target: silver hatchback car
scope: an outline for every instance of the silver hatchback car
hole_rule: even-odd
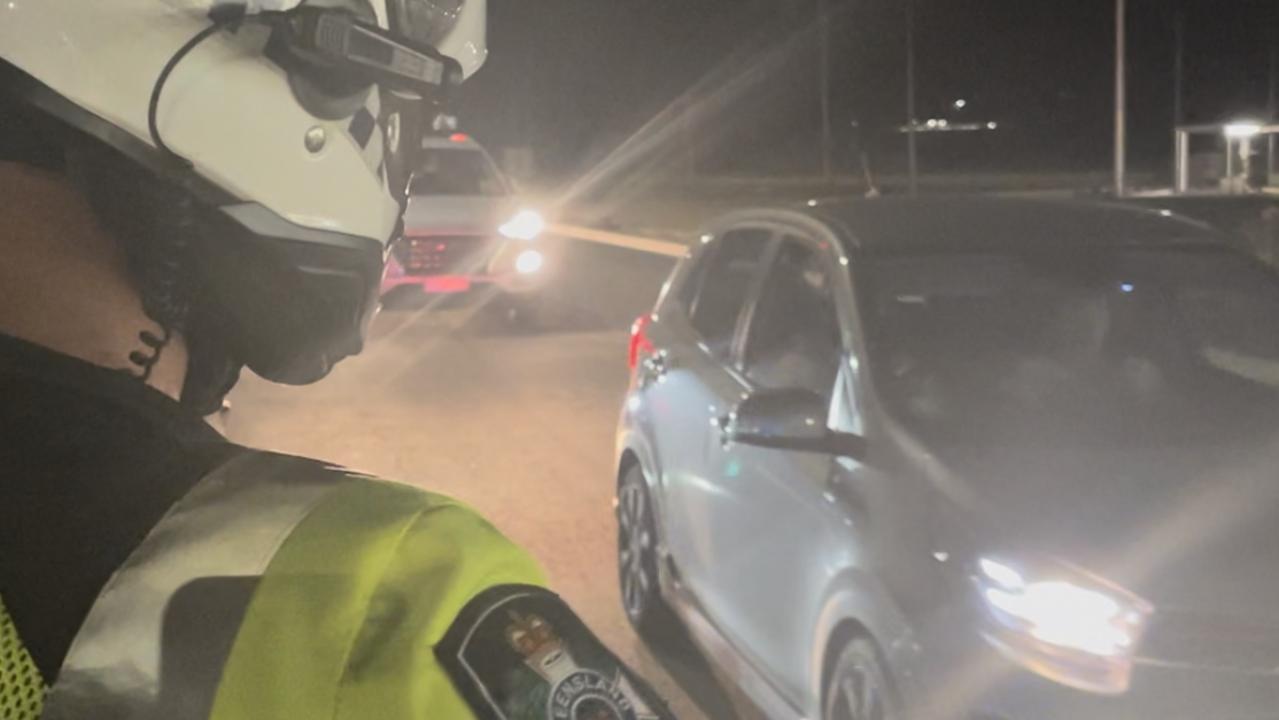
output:
[[[678,618],[715,663],[770,717],[863,720],[911,717],[1025,719],[1273,716],[1279,701],[1279,285],[1273,270],[1236,251],[1210,229],[1164,212],[1091,204],[992,199],[882,200],[735,213],[715,225],[675,271],[654,309],[632,328],[631,380],[618,433],[618,562],[624,610],[642,634]]]

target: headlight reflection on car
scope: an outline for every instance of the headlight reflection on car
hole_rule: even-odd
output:
[[[523,209],[518,212],[506,222],[499,227],[499,233],[508,239],[525,240],[533,240],[540,236],[545,229],[546,223],[540,213],[529,209]]]
[[[1133,654],[1152,609],[1148,603],[1129,592],[1070,566],[1056,563],[1037,563],[1034,567],[988,557],[979,559],[974,577],[982,601],[993,623],[987,638],[1006,655],[1036,673],[1073,687],[1103,694],[1118,694],[1128,690]]]

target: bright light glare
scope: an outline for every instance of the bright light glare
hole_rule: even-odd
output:
[[[1234,139],[1245,139],[1254,137],[1260,133],[1262,129],[1260,123],[1249,122],[1236,122],[1227,124],[1224,129],[1226,137]]]
[[[1097,591],[1086,589],[1064,581],[1050,581],[1031,584],[1021,591],[1009,591],[998,588],[986,588],[985,598],[993,608],[1026,623],[1030,634],[1041,642],[1102,656],[1111,656],[1123,653],[1133,644],[1129,626],[1120,618],[1121,607],[1114,599]]]
[[[1025,582],[1021,574],[1012,568],[1002,563],[984,557],[980,562],[980,568],[987,577],[1006,589],[1019,589],[1024,587]]]
[[[955,100],[953,104],[955,109],[962,109],[966,107],[967,103],[965,99],[961,98]]]
[[[1010,629],[1025,633],[1039,642],[1104,657],[1118,656],[1128,652],[1144,616],[1137,608],[1127,607],[1112,594],[1063,579],[1030,581],[1018,570],[1002,562],[988,558],[980,558],[978,570],[987,582],[983,583],[982,596],[1000,623]]]
[[[521,240],[534,240],[544,231],[546,225],[544,219],[538,212],[528,209],[522,209],[498,229],[500,234],[507,238]]]
[[[990,130],[995,130],[999,127],[997,122],[992,121],[987,123],[986,127]]]
[[[807,202],[807,206],[810,207],[817,207],[819,203],[818,204],[818,200],[814,199],[809,199]]]
[[[536,273],[543,267],[544,259],[543,254],[535,250],[525,250],[518,255],[515,262],[515,267],[518,273],[526,275]]]

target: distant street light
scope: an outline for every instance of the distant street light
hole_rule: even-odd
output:
[[[961,110],[965,108],[967,104],[966,100],[962,98],[956,99],[953,103],[953,107],[957,110]]]
[[[1252,141],[1264,130],[1260,123],[1249,120],[1229,123],[1224,126],[1223,132],[1227,140],[1226,175],[1228,180],[1237,191],[1246,189],[1251,175]],[[1236,176],[1235,167],[1236,152],[1241,168],[1240,174]]]
[[[1261,123],[1246,121],[1228,123],[1224,128],[1225,137],[1232,139],[1250,139],[1260,134],[1262,127]]]

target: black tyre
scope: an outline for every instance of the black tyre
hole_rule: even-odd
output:
[[[844,645],[834,663],[823,691],[822,720],[902,720],[902,709],[890,677],[873,642],[863,637],[855,637]]]
[[[671,614],[662,597],[659,585],[657,547],[654,517],[647,486],[640,468],[636,465],[627,470],[619,485],[617,518],[618,522],[618,561],[619,581],[623,607],[630,623],[641,635],[652,636],[669,625]]]

